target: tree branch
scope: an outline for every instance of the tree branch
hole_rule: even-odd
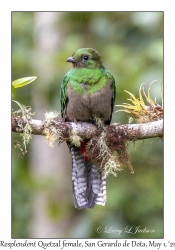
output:
[[[60,131],[61,130],[64,140],[69,140],[70,136],[75,133],[83,139],[87,139],[91,138],[99,133],[99,131],[95,125],[88,123],[82,122],[84,123],[63,122],[62,120],[58,120],[54,119],[50,121],[43,120],[38,120],[30,119],[28,122],[31,128],[31,133],[37,135],[46,135],[45,129],[51,126]],[[118,136],[120,134],[121,136],[121,131],[126,140],[130,141],[133,140],[138,140],[159,137],[163,137],[163,120],[160,120],[147,123],[138,124],[114,125],[106,126],[106,128],[112,128],[114,135]],[[27,122],[26,118],[12,115],[12,131],[14,132],[23,133]],[[106,131],[110,133],[110,130]]]

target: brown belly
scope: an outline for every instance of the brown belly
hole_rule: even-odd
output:
[[[108,83],[100,90],[92,94],[86,93],[85,93],[81,95],[79,94],[69,86],[68,87],[67,92],[68,96],[68,100],[67,107],[65,111],[66,120],[73,121],[89,121],[94,117],[100,118],[104,123],[109,123],[111,115],[112,110],[111,109],[112,94],[111,83],[109,80]]]

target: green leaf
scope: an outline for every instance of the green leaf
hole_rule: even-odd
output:
[[[14,98],[16,91],[15,87],[12,85],[12,100]]]
[[[18,79],[12,82],[12,87],[13,85],[15,89],[16,88],[22,87],[28,84],[29,84],[34,81],[37,77],[35,76],[31,76],[33,77],[27,77]]]

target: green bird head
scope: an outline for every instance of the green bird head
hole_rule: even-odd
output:
[[[95,49],[91,48],[80,48],[82,49],[78,49],[72,56],[67,59],[67,62],[71,62],[73,65],[73,67],[80,68],[97,68],[102,67],[102,63],[101,58],[97,51]]]

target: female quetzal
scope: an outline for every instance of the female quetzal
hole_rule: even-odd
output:
[[[114,78],[109,71],[104,68],[100,56],[96,50],[91,48],[80,48],[72,56],[67,59],[67,61],[72,63],[73,67],[65,76],[61,85],[61,108],[62,116],[66,121],[77,122],[85,122],[94,123],[95,118],[99,118],[103,124],[110,124],[116,93]],[[74,203],[75,207],[79,209],[86,208],[93,208],[96,204],[105,205],[106,199],[106,180],[104,172],[87,159],[83,154],[85,152],[86,142],[82,142],[80,147],[76,147],[70,143],[69,145],[72,156],[72,179]]]

